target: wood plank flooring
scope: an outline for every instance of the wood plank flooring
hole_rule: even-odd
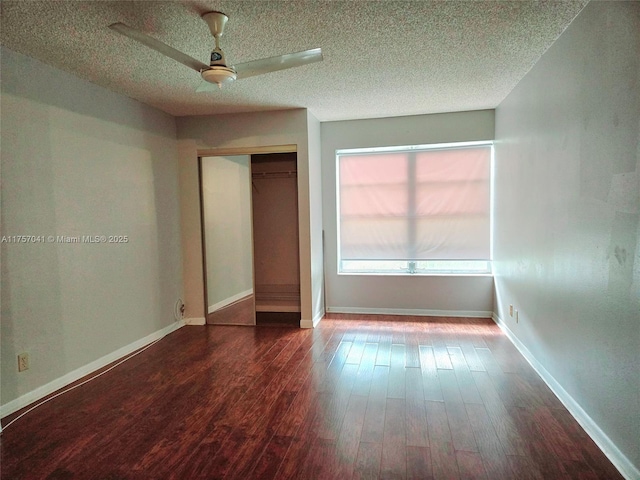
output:
[[[621,479],[621,476],[491,320],[341,315],[328,315],[316,329],[225,326],[191,326],[180,329],[108,373],[39,407],[2,431],[1,444],[1,479],[100,479],[104,480],[163,479],[522,479]],[[18,412],[2,421],[5,426]]]
[[[206,323],[216,325],[255,325],[255,296],[251,294],[211,313],[207,313],[206,318]]]

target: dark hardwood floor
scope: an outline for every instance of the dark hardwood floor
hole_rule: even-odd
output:
[[[1,441],[1,479],[8,479],[263,479],[541,479],[617,479],[621,476],[491,320],[330,315],[314,330],[287,328],[222,326],[186,326],[106,374],[39,407],[4,430]],[[3,425],[15,417],[3,418]]]

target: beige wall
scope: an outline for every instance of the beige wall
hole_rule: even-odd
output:
[[[103,357],[175,324],[174,305],[182,293],[175,125],[173,117],[62,72],[30,58],[2,48],[1,109],[2,235],[67,236],[126,235],[129,241],[120,244],[54,243],[2,244],[1,321],[2,406],[37,400],[34,392],[63,386],[62,379]],[[26,351],[30,357],[30,370],[18,374],[16,355]]]
[[[312,251],[311,220],[317,209],[310,203],[310,186],[320,178],[310,178],[310,159],[308,145],[307,112],[304,108],[291,110],[210,116],[182,117],[177,119],[178,131],[182,225],[183,259],[186,317],[191,318],[204,318],[203,281],[197,162],[198,151],[209,149],[236,148],[249,151],[260,147],[290,145],[296,145],[298,164],[298,197],[300,240],[300,277],[302,326],[309,326],[314,317],[311,259],[317,264],[317,255],[322,256],[322,251]]]
[[[495,252],[496,314],[557,386],[581,422],[627,477],[640,479],[640,231],[640,2],[591,2],[496,110]],[[509,316],[509,304],[519,310],[519,322]]]

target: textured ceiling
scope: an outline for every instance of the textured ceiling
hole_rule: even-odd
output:
[[[443,1],[205,1],[66,1],[2,0],[0,39],[4,46],[177,116],[238,112],[306,107],[321,121],[406,115],[495,108],[570,23],[588,1]],[[206,63],[214,42],[201,14],[211,10],[223,11],[230,17],[221,43],[229,62],[236,63],[318,47],[323,48],[324,62],[240,80],[213,92],[195,93],[201,80],[198,73],[106,28],[110,23],[123,22]]]

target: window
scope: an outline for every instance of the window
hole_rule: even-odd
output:
[[[338,193],[338,231],[339,273],[490,273],[491,247],[491,169],[493,148],[491,142],[469,142],[465,143],[343,150],[337,151]]]

